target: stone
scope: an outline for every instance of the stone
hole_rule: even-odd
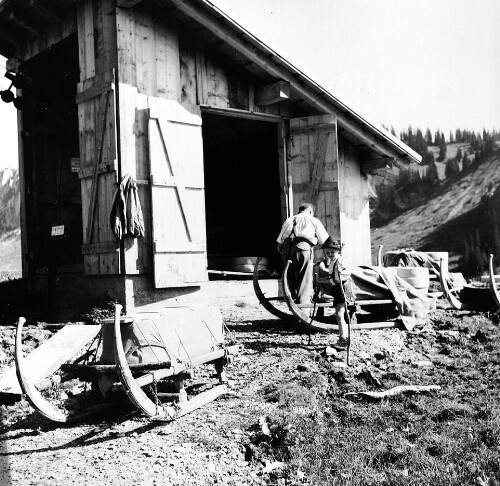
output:
[[[297,370],[303,372],[310,372],[312,370],[310,366],[306,364],[301,364],[297,365]]]
[[[348,367],[346,363],[344,362],[338,361],[334,361],[330,364],[332,368],[346,369]]]
[[[332,347],[328,346],[327,346],[324,351],[324,354],[327,356],[334,357],[338,356],[338,353],[336,349]]]
[[[432,367],[434,366],[432,362],[427,360],[419,360],[421,361],[416,361],[412,363],[415,366],[421,368],[428,367]]]

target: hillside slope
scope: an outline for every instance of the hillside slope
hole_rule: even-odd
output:
[[[21,271],[21,249],[20,228],[0,235],[0,274],[6,272],[13,273]]]
[[[19,228],[20,224],[20,201],[19,178],[18,170],[8,168],[4,170],[0,170],[0,234]]]
[[[451,262],[456,262],[464,252],[465,239],[476,233],[482,238],[494,239],[500,235],[487,235],[491,230],[493,214],[500,215],[500,150],[496,150],[489,158],[477,165],[473,165],[465,171],[456,174],[437,185],[435,190],[428,199],[416,207],[403,213],[383,226],[372,230],[372,255],[376,255],[379,245],[383,245],[385,251],[408,247],[424,251],[450,251]]]
[[[17,170],[8,168],[0,171],[0,273],[7,272],[20,272],[21,268],[20,220],[20,204],[19,175]]]

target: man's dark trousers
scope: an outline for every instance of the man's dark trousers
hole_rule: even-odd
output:
[[[311,303],[313,292],[313,248],[308,242],[300,241],[293,246],[290,257],[291,262],[289,274],[290,275],[289,282],[291,289],[293,289],[293,296],[298,304],[307,304]]]

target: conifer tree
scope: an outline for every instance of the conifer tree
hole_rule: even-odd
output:
[[[432,136],[431,132],[429,128],[427,128],[425,134],[425,141],[428,146],[431,145],[432,145]]]
[[[415,148],[416,152],[422,155],[427,151],[427,146],[424,139],[423,135],[420,129],[417,129],[417,130],[415,138],[415,145],[414,150]]]
[[[430,156],[428,160],[428,167],[425,176],[425,180],[426,180],[432,184],[438,181],[439,181],[439,179],[438,170],[435,162],[434,157],[432,152],[429,152]]]
[[[471,161],[468,156],[468,152],[466,151],[465,150],[462,160],[462,170],[468,169],[467,168],[471,166]]]
[[[446,144],[444,140],[444,136],[441,136],[438,144],[439,146],[439,155],[437,159],[437,161],[444,161],[446,158]]]
[[[445,176],[448,177],[458,172],[459,172],[460,167],[459,169],[458,161],[455,159],[447,159],[445,167]]]

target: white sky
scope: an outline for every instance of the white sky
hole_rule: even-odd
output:
[[[476,130],[500,128],[500,0],[211,0],[214,4],[299,69],[361,115],[376,124],[393,125],[398,132],[410,124],[414,127],[440,129],[448,136],[449,129],[464,128]],[[17,166],[17,133],[15,127],[15,108],[0,101],[0,168]],[[1,76],[0,89],[8,88],[8,80]],[[0,74],[6,61],[0,57]]]

